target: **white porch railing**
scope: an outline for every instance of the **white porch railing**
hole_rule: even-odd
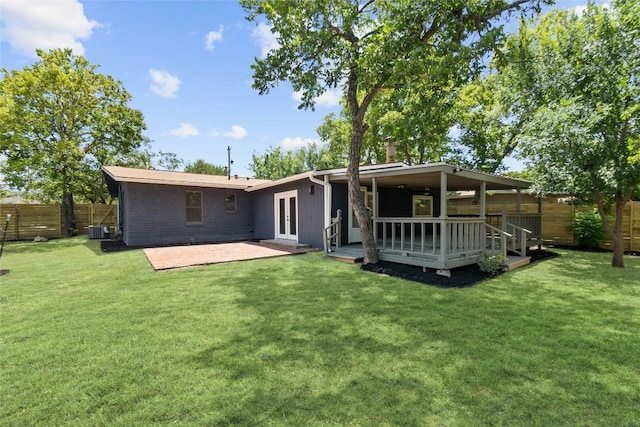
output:
[[[531,233],[526,236],[530,239],[536,239],[541,240],[542,236],[542,227],[541,214],[537,213],[529,213],[525,214],[521,213],[510,213],[508,214],[504,213],[502,214],[489,214],[486,218],[487,223],[499,229],[505,229],[502,225],[504,223],[509,223],[521,228],[529,230]]]
[[[336,217],[331,219],[331,224],[323,229],[323,251],[325,256],[332,251],[332,246],[340,247],[341,241],[341,229],[342,211],[338,208]]]
[[[506,233],[511,235],[510,241],[511,245],[511,250],[521,256],[525,256],[527,250],[529,237],[533,232],[514,224],[508,222],[505,224]]]
[[[413,256],[424,255],[430,257],[438,257],[443,263],[449,258],[454,258],[479,256],[486,248],[486,232],[484,219],[478,218],[416,218],[401,217],[397,218],[374,218],[374,228],[378,241],[378,248],[381,252],[388,251],[398,252]]]
[[[486,223],[487,238],[489,239],[489,255],[495,255],[497,252],[499,250],[503,260],[507,260],[507,246],[508,248],[507,240],[512,238],[512,235],[500,229]]]

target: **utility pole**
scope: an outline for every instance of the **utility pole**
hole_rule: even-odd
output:
[[[227,172],[228,180],[230,180],[231,176],[231,166],[233,163],[233,161],[231,159],[231,150],[230,146],[227,147],[228,155],[228,161]]]

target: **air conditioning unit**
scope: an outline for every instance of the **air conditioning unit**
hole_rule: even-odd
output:
[[[103,239],[108,238],[110,237],[109,226],[107,225],[91,225],[88,227],[89,235],[89,239]]]

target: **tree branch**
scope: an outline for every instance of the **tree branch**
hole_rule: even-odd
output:
[[[485,23],[506,11],[517,7],[523,4],[530,2],[532,0],[519,0],[509,3],[500,8],[497,9],[487,15],[469,15],[462,17],[466,20],[471,21],[478,23]]]
[[[364,10],[372,4],[375,3],[375,0],[369,0],[363,4],[358,11],[358,14],[360,14],[364,12]]]

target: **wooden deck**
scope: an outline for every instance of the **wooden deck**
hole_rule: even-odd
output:
[[[501,255],[505,261],[505,268],[512,269],[530,262],[526,258],[508,261],[507,252],[525,256],[532,232],[517,225],[506,222],[502,225],[505,229],[499,229],[487,223],[484,218],[476,217],[452,218],[415,217],[373,218],[374,235],[378,236],[376,243],[380,260],[439,270],[447,270],[480,262],[488,255]],[[340,214],[331,225],[324,229],[324,252],[326,256],[349,262],[359,262],[364,258],[361,245],[336,246],[336,242],[340,241],[339,231],[340,227]]]
[[[363,261],[363,250],[362,245],[358,243],[339,247],[333,247],[331,251],[327,255],[327,257],[343,262],[350,263],[358,263]],[[418,259],[418,262],[413,262],[401,251],[387,251],[379,249],[379,258],[382,260],[426,267],[430,266],[422,264],[429,262]],[[509,255],[503,264],[504,268],[509,271],[529,264],[531,257],[525,256]],[[478,262],[480,259],[473,261],[469,259],[464,259],[465,263],[461,265],[468,265]],[[414,254],[413,258],[418,258],[418,254]]]

